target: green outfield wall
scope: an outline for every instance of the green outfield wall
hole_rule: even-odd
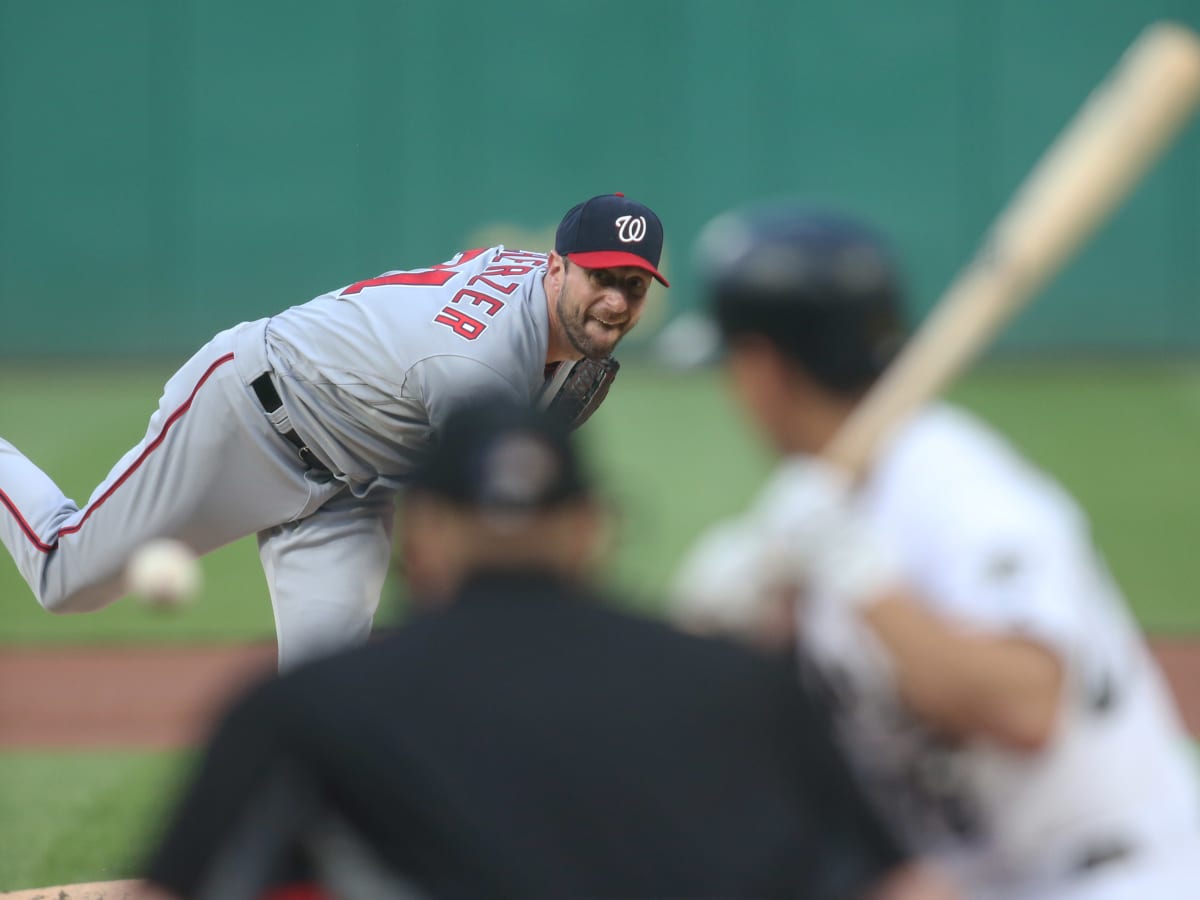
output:
[[[517,3],[264,0],[0,0],[0,355],[184,353],[227,324],[264,315],[384,269],[431,265],[463,246],[493,239],[543,246],[565,208],[592,193],[622,190],[657,207],[666,225],[670,297],[659,295],[656,324],[693,303],[688,248],[705,219],[729,205],[783,194],[865,214],[891,233],[905,259],[918,311],[928,307],[1029,167],[1132,38],[1149,21],[1167,16],[1200,26],[1199,0],[912,0],[905,2],[774,0],[614,0]],[[1200,130],[1194,125],[1126,206],[1005,338],[1009,348],[1186,352],[1200,347]]]

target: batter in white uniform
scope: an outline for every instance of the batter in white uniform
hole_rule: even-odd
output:
[[[366,638],[388,568],[392,496],[453,405],[496,393],[528,403],[538,400],[552,364],[582,359],[605,360],[641,316],[650,277],[667,284],[657,269],[664,237],[660,220],[648,207],[617,194],[596,196],[568,211],[557,230],[555,252],[544,254],[493,247],[466,251],[435,267],[392,272],[340,289],[266,319],[242,323],[214,337],[169,380],[143,440],[120,460],[82,509],[11,444],[0,439],[0,536],[43,608],[60,613],[95,611],[124,595],[123,570],[132,553],[153,537],[175,537],[202,554],[249,534],[256,534],[274,608],[281,667]]]
[[[1200,898],[1200,790],[1192,752],[1159,673],[1090,539],[1083,514],[1066,494],[987,427],[965,413],[940,404],[922,411],[892,435],[865,481],[854,489],[814,458],[887,362],[901,337],[895,274],[880,242],[866,229],[843,218],[781,207],[729,214],[713,223],[700,244],[719,323],[729,343],[728,368],[738,397],[784,460],[746,517],[720,526],[699,542],[680,574],[678,615],[698,627],[715,624],[778,638],[779,606],[795,601],[795,633],[805,667],[830,690],[845,742],[880,806],[911,846],[955,875],[969,897],[985,900]]]

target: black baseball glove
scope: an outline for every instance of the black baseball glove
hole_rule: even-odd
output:
[[[546,382],[539,397],[538,406],[553,415],[559,416],[574,429],[584,424],[605,398],[620,366],[616,359],[610,357],[602,359],[585,359],[558,363],[548,371]]]

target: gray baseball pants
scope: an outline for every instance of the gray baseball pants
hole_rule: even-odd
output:
[[[267,415],[249,384],[268,369],[264,341],[266,319],[239,325],[216,336],[177,371],[167,383],[144,438],[117,463],[82,508],[65,495],[49,477],[8,442],[0,439],[0,537],[41,605],[55,614],[98,610],[123,596],[122,572],[133,551],[157,536],[179,539],[201,554],[255,533],[274,611],[281,670],[336,648],[366,640],[391,558],[392,497],[358,499],[328,472],[308,468],[282,434],[291,428],[282,409]]]

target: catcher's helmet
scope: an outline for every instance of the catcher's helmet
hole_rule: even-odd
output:
[[[725,213],[707,225],[697,243],[697,262],[710,308],[725,339],[752,333],[764,336],[801,365],[821,384],[835,392],[856,393],[867,386],[882,372],[904,339],[899,277],[885,244],[871,229],[844,216],[781,205]]]

